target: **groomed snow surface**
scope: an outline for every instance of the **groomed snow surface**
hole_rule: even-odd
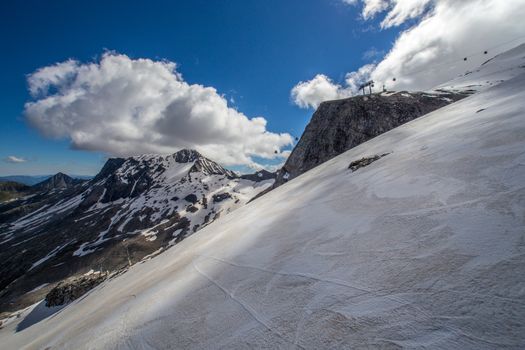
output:
[[[525,345],[525,79],[524,74],[434,112],[371,140],[321,165],[215,222],[162,254],[99,286],[87,295],[51,316],[18,332],[14,321],[0,331],[0,345],[6,349],[40,348],[87,349],[145,349],[358,348],[520,349]],[[389,152],[387,156],[354,172],[347,169],[350,162],[362,157]]]

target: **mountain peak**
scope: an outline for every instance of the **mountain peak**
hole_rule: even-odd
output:
[[[58,173],[43,181],[32,186],[40,190],[47,190],[58,189],[69,188],[77,183],[74,179],[67,175],[59,171]]]
[[[64,173],[60,172],[56,173],[56,174],[51,177],[53,178],[68,178],[72,179],[71,177]]]
[[[185,163],[192,162],[200,158],[202,158],[202,156],[198,151],[191,149],[183,149],[178,151],[173,154],[174,157],[176,162],[181,163]]]

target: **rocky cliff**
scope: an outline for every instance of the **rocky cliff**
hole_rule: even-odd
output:
[[[357,96],[345,99],[323,102],[314,113],[301,138],[277,176],[276,186],[303,173],[324,162],[356,146],[398,126],[424,115],[467,96],[467,93],[442,92],[428,93],[389,92],[364,96]]]

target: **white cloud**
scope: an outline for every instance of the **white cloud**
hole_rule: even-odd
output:
[[[360,0],[363,5],[361,13],[363,19],[368,20],[373,18],[380,13],[389,10],[381,25],[382,28],[386,28],[399,25],[409,19],[416,18],[425,12],[428,6],[433,0]],[[344,4],[355,5],[360,2],[357,0],[349,1],[347,0],[342,0]]]
[[[388,28],[393,26],[397,26],[405,22],[406,20],[416,18],[422,15],[425,11],[432,0],[392,0],[391,3],[393,7],[381,23],[381,28]]]
[[[12,156],[6,156],[8,157],[4,158],[4,161],[10,163],[23,163],[28,161],[24,158],[15,156],[10,155]]]
[[[343,88],[339,85],[334,83],[330,78],[323,74],[319,74],[309,81],[303,81],[297,84],[291,91],[291,95],[293,102],[302,108],[316,108],[320,103],[324,101],[337,99],[345,97],[347,95]]]
[[[148,59],[132,59],[125,55],[108,52],[103,55],[99,62],[83,64],[72,60],[39,69],[28,77],[29,90],[36,99],[25,104],[25,116],[29,122],[46,136],[56,138],[69,138],[73,148],[85,150],[102,151],[112,155],[125,156],[147,153],[170,153],[182,148],[194,148],[211,158],[227,165],[250,165],[254,163],[252,156],[269,159],[280,158],[280,149],[293,143],[290,134],[280,134],[269,132],[266,128],[266,120],[261,117],[250,118],[228,106],[226,99],[213,88],[195,84],[188,84],[176,70],[176,64],[168,61],[155,61]]]
[[[359,68],[358,71],[347,73],[345,77],[346,88],[352,95],[359,91],[359,86],[364,83],[370,80],[370,76],[375,68],[375,64],[368,64]]]
[[[362,58],[368,60],[374,60],[377,58],[379,58],[385,54],[386,53],[382,50],[378,50],[377,48],[373,47],[372,47],[363,53]]]
[[[371,75],[374,80],[380,83],[386,83],[389,88],[414,90],[428,89],[478,66],[488,58],[483,52],[489,50],[490,57],[518,45],[525,40],[525,27],[521,22],[525,15],[525,0],[464,0],[460,1],[450,0],[433,0],[434,5],[431,11],[421,19],[417,25],[401,33],[388,54]],[[523,41],[508,42],[521,36]],[[395,18],[389,13],[386,18]],[[468,57],[467,62],[463,61],[463,57]],[[395,76],[396,82],[391,81]]]
[[[373,18],[376,14],[381,12],[385,10],[389,7],[389,1],[387,0],[364,0],[364,6],[362,11],[362,15],[364,19],[369,19]]]
[[[356,72],[347,73],[345,84],[334,84],[328,76],[318,75],[312,80],[299,83],[292,91],[292,97],[298,90],[302,92],[302,97],[293,101],[300,107],[315,107],[325,100],[323,93],[317,93],[315,81],[322,77],[324,91],[330,91],[330,100],[335,96],[349,96],[356,93],[356,85],[369,78],[374,79],[378,88],[384,84],[391,90],[425,90],[445,82],[478,66],[490,57],[509,49],[525,41],[525,26],[521,23],[525,17],[525,0],[361,0],[362,8],[361,14],[364,19],[370,19],[384,12],[384,17],[381,21],[381,28],[398,26],[412,19],[417,19],[415,25],[401,32],[387,55],[375,66],[365,65]],[[484,54],[485,49],[489,51],[488,55]],[[462,60],[467,56],[467,61]]]
[[[292,99],[295,104],[302,108],[317,108],[320,103],[324,101],[344,98],[349,97],[357,93],[360,85],[368,80],[375,65],[370,64],[362,67],[356,72],[347,73],[345,79],[345,85],[335,83],[325,75],[319,74],[309,81],[304,81],[299,83],[292,89],[291,94]]]

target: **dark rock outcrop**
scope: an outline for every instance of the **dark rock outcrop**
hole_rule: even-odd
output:
[[[227,192],[223,192],[225,193],[215,194],[212,197],[214,203],[216,203],[224,201],[224,200],[232,198],[231,194]]]
[[[192,203],[193,204],[197,203],[198,199],[196,195],[194,194],[190,194],[184,197],[184,199],[188,202]]]
[[[113,174],[117,169],[121,167],[126,160],[127,159],[121,158],[109,158],[106,162],[101,170],[95,177],[92,182],[96,182],[105,178]]]
[[[468,94],[462,94],[445,92],[434,94],[420,92],[414,93],[398,92],[396,93],[384,93],[367,96],[357,96],[345,99],[323,102],[314,113],[301,138],[283,167],[278,173],[275,187],[352,148],[387,131],[465,97]]]
[[[228,178],[233,179],[239,177],[232,171],[228,170],[216,163],[204,157],[199,156],[192,167],[189,172],[192,173],[196,172],[198,173],[202,173],[206,175],[223,175]]]
[[[187,149],[182,149],[174,154],[175,158],[175,161],[179,163],[186,163],[193,162],[199,158],[203,157],[200,153],[195,150]]]
[[[261,170],[256,172],[257,173],[251,174],[241,175],[242,180],[243,179],[247,179],[247,180],[259,182],[262,181],[274,179],[278,176],[276,172],[270,172],[264,169]]]
[[[384,154],[380,155],[376,155],[368,157],[364,157],[358,160],[352,161],[349,165],[348,169],[352,170],[352,173],[360,168],[365,167],[385,156],[389,154],[387,153]]]
[[[76,278],[69,279],[61,282],[46,295],[45,300],[46,306],[49,307],[57,306],[67,304],[77,299],[101,283],[107,278],[107,274],[96,272]]]

